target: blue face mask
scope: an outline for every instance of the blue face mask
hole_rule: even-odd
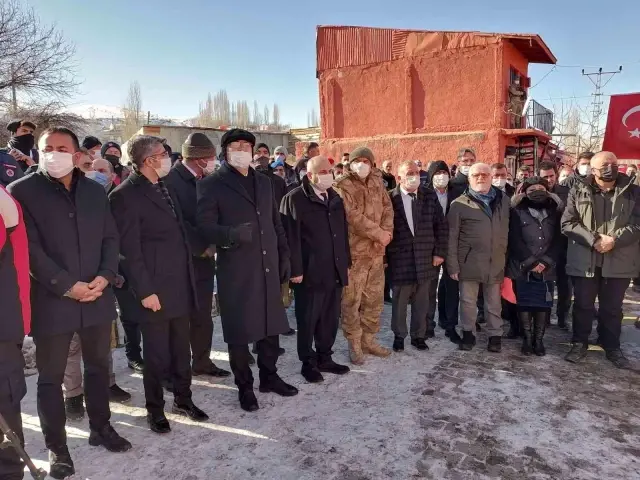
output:
[[[84,175],[88,178],[100,184],[107,190],[111,187],[112,182],[108,176],[101,172],[95,171],[89,171]]]

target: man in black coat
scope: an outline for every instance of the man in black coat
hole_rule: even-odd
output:
[[[231,373],[219,368],[210,360],[213,330],[212,309],[215,269],[215,246],[207,244],[197,230],[196,223],[196,182],[215,171],[216,150],[210,139],[205,134],[196,132],[189,135],[182,146],[183,161],[175,163],[167,176],[167,183],[177,196],[191,250],[195,277],[198,308],[192,311],[190,319],[190,336],[192,355],[192,369],[194,375],[209,375],[215,377],[227,377]]]
[[[296,318],[298,327],[297,343],[299,359],[303,362],[301,373],[308,382],[316,383],[324,381],[321,372],[344,374],[350,371],[348,367],[334,362],[331,356],[339,325],[340,307],[343,287],[347,284],[350,259],[346,217],[343,201],[332,187],[334,181],[331,164],[326,157],[319,156],[310,159],[307,165],[307,176],[302,178],[302,185],[287,194],[282,203],[281,212],[291,254],[291,282],[294,286]],[[312,350],[315,339],[316,351]]]
[[[411,303],[411,344],[419,350],[429,349],[426,343],[429,312],[435,312],[439,266],[443,264],[446,256],[448,237],[448,226],[447,221],[437,197],[433,191],[421,186],[420,171],[415,162],[409,160],[402,163],[398,170],[399,185],[391,193],[391,201],[394,212],[394,225],[393,238],[387,249],[387,259],[391,275],[391,284],[393,289],[392,318],[392,329],[395,335],[393,346],[395,352],[404,351],[404,340],[407,335],[407,305]]]
[[[26,395],[27,389],[24,374],[24,359],[22,353],[22,345],[25,333],[29,328],[29,282],[27,238],[24,223],[21,218],[18,203],[0,186],[0,303],[2,310],[0,317],[0,413],[10,428],[24,445],[24,441],[21,416],[21,400]],[[7,446],[0,450],[0,478],[8,480],[23,480],[24,463],[14,448]],[[6,439],[0,431],[0,444]]]
[[[260,392],[274,392],[284,396],[292,396],[298,393],[296,388],[285,383],[277,374],[276,362],[278,357],[279,335],[287,332],[289,328],[281,296],[281,287],[290,277],[289,250],[270,180],[250,167],[255,143],[254,135],[244,130],[232,129],[225,133],[220,145],[227,160],[216,172],[197,183],[198,204],[197,217],[199,230],[206,242],[219,246],[217,261],[218,292],[224,338],[228,346],[231,367],[239,393],[241,407],[247,411],[256,411],[259,407],[253,389],[253,378],[249,364],[250,353],[247,345],[257,341]]]
[[[388,191],[393,190],[396,186],[396,180],[393,174],[393,165],[391,160],[387,160],[382,163],[382,170],[381,168],[382,173],[383,183]]]
[[[159,138],[143,135],[130,140],[128,147],[129,158],[133,161],[135,171],[110,194],[110,200],[120,235],[121,264],[131,291],[144,308],[140,320],[144,352],[144,371],[143,375],[148,423],[151,430],[157,433],[169,433],[170,427],[165,415],[162,382],[167,372],[171,372],[174,397],[172,411],[196,421],[206,421],[209,417],[192,402],[189,330],[189,316],[196,303],[193,269],[186,231],[183,224],[182,211],[177,197],[162,179],[170,172],[171,160]]]
[[[508,183],[508,170],[505,164],[499,163],[495,163],[491,165],[492,185],[502,191],[510,198],[515,194],[515,187],[514,187]]]
[[[581,153],[578,158],[575,168],[572,174],[567,177],[562,183],[562,185],[570,189],[577,183],[582,179],[584,179],[591,174],[591,160],[595,154],[592,152],[587,151]]]
[[[42,133],[39,143],[41,154],[39,170],[10,185],[9,191],[22,206],[29,242],[31,278],[32,332],[36,346],[36,360],[39,373],[38,384],[38,411],[46,445],[49,450],[50,474],[53,478],[65,478],[75,471],[68,449],[65,429],[66,415],[61,387],[72,337],[76,333],[80,336],[84,357],[84,381],[90,427],[89,443],[93,446],[103,445],[110,451],[121,452],[130,450],[131,444],[117,434],[110,424],[109,393],[109,364],[112,323],[116,317],[115,300],[109,284],[115,281],[118,262],[118,237],[104,189],[101,185],[86,178],[74,165],[80,154],[77,136],[67,128],[51,128]]]
[[[32,122],[27,120],[14,120],[7,125],[7,129],[12,135],[7,145],[6,149],[1,151],[13,156],[23,172],[27,172],[30,166],[37,166],[39,159],[38,151],[34,148],[35,144],[35,140],[34,133],[36,129],[36,125]]]

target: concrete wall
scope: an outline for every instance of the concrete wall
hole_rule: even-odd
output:
[[[168,143],[174,152],[180,152],[183,144],[189,134],[197,132],[203,133],[209,137],[219,152],[221,143],[221,139],[225,132],[221,130],[202,128],[180,127],[158,126],[144,126],[138,133],[166,138]],[[290,135],[286,133],[256,132],[252,132],[256,137],[257,143],[263,143],[267,144],[272,152],[275,147],[280,146],[288,147]]]

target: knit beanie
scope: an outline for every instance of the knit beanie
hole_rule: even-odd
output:
[[[544,186],[547,191],[549,191],[549,186],[548,181],[544,178],[538,176],[535,176],[524,179],[521,186],[521,193],[526,194],[526,190],[530,187],[534,185],[540,185]]]
[[[122,157],[122,151],[120,145],[114,142],[108,142],[104,144],[103,143],[101,150],[101,157],[105,158],[106,152],[109,148],[116,148],[120,153]]]
[[[182,156],[187,159],[202,159],[215,157],[216,153],[215,147],[209,138],[205,134],[198,132],[190,134],[182,145]]]
[[[446,171],[446,173],[450,175],[450,172],[448,164],[444,161],[440,160],[436,160],[432,162],[431,163],[428,169],[428,176],[431,180],[432,179],[434,174],[439,171]]]
[[[265,148],[270,155],[270,149],[267,144],[263,143],[260,143],[256,145],[255,150],[257,150],[261,148]]]
[[[103,144],[102,143],[97,137],[93,136],[86,136],[83,140],[81,146],[87,150],[91,150],[97,146],[101,146]]]
[[[221,144],[222,150],[226,152],[226,150],[229,144],[238,141],[243,140],[249,142],[254,148],[256,141],[255,136],[251,132],[241,129],[235,128],[226,132],[223,136],[221,140]]]
[[[288,156],[287,149],[283,146],[279,146],[274,149],[274,156],[276,156],[280,154],[284,154],[286,158],[287,154]]]
[[[373,152],[369,148],[362,146],[364,147],[359,147],[355,149],[351,152],[349,157],[349,161],[352,162],[360,158],[365,158],[369,160],[373,167],[375,163],[375,158]]]

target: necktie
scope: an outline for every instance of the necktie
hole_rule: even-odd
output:
[[[327,203],[327,194],[325,193],[321,193],[321,197],[324,203]]]
[[[417,222],[416,207],[415,205],[417,196],[416,193],[409,193],[409,195],[412,200],[411,209],[413,224],[413,231],[415,237],[415,233],[417,226]]]

